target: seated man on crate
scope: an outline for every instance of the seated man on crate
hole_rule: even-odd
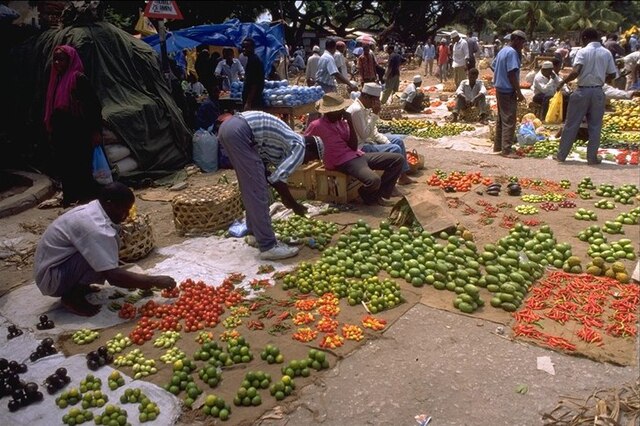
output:
[[[456,91],[456,104],[452,112],[452,122],[456,122],[461,111],[473,107],[477,107],[479,111],[479,119],[481,123],[485,124],[489,113],[489,109],[486,100],[486,89],[482,80],[478,79],[479,72],[476,68],[472,68],[467,72],[468,79],[462,80],[459,85]]]
[[[402,135],[388,134],[384,135],[378,132],[377,126],[378,116],[381,108],[380,95],[382,91],[382,87],[375,83],[364,83],[360,96],[347,108],[347,112],[351,115],[354,127],[358,140],[358,148],[365,152],[392,152],[401,154],[404,159],[402,171],[397,183],[400,185],[405,185],[415,183],[415,181],[406,175],[409,170],[409,166],[406,159],[406,151]]]
[[[389,198],[392,196],[396,183],[401,173],[404,160],[401,154],[386,152],[370,152],[366,153],[358,149],[358,139],[351,114],[346,110],[352,101],[346,100],[336,93],[328,93],[317,103],[316,108],[322,117],[311,122],[304,134],[321,137],[325,144],[324,164],[327,170],[336,170],[351,176],[362,182],[363,186],[359,188],[359,194],[365,204],[373,205],[390,206],[394,204]],[[381,177],[374,170],[384,170]]]
[[[235,115],[223,114],[219,119],[218,140],[224,148],[236,173],[246,214],[246,221],[249,234],[246,241],[250,245],[256,245],[260,251],[260,258],[264,260],[277,260],[296,256],[300,248],[290,246],[278,241],[273,230],[269,210],[270,199],[269,184],[277,191],[284,205],[300,215],[306,214],[306,208],[297,202],[290,193],[286,179],[302,164],[313,160],[322,159],[325,145],[319,137],[304,137],[294,132],[285,122],[270,114],[260,111],[246,111]],[[272,166],[276,169],[270,173],[266,166]]]
[[[34,260],[35,282],[43,295],[61,298],[62,305],[74,314],[85,316],[92,316],[98,313],[100,306],[89,303],[84,296],[98,290],[89,285],[96,283],[100,284],[107,280],[111,285],[127,288],[149,289],[153,287],[168,289],[176,287],[176,281],[168,276],[153,276],[134,273],[119,267],[118,232],[116,226],[126,219],[135,200],[133,192],[125,185],[116,182],[104,186],[99,199],[68,211],[52,222],[47,228],[37,246]]]
[[[420,75],[415,75],[413,78],[412,83],[407,86],[401,95],[401,100],[403,104],[403,108],[406,112],[413,113],[418,113],[422,112],[423,108],[423,104],[425,99],[425,95],[419,89],[422,83],[422,79]]]

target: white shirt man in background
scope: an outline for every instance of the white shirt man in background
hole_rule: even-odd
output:
[[[623,57],[624,63],[624,68],[627,73],[626,77],[627,81],[626,86],[626,90],[630,90],[633,85],[637,82],[640,77],[640,51],[635,51]]]
[[[318,63],[320,56],[320,49],[318,45],[314,46],[313,45],[312,54],[307,60],[306,71],[305,70],[307,85],[310,86],[315,86],[315,76],[317,71]]]
[[[244,69],[239,60],[235,58],[232,48],[223,48],[223,59],[218,63],[214,72],[214,75],[223,79],[223,85],[222,90],[229,91],[232,83],[244,78]]]
[[[457,31],[453,31],[450,35],[454,44],[453,43],[452,60],[452,64],[454,76],[454,81],[457,87],[465,77],[467,68],[467,63],[470,57],[469,48],[466,40],[461,39]]]
[[[349,75],[347,67],[345,54],[346,52],[346,44],[339,40],[336,44],[336,50],[334,54],[335,63],[340,73],[344,78],[349,79]]]

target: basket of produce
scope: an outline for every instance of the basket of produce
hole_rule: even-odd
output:
[[[443,85],[443,92],[454,92],[457,90],[457,86],[456,86],[454,81],[450,80],[446,81],[445,81]]]
[[[226,228],[236,219],[242,216],[243,207],[238,186],[234,184],[218,184],[186,191],[173,199],[172,206],[175,227],[179,235],[191,235],[211,233]]]
[[[134,206],[132,208],[128,218],[121,224],[119,232],[119,239],[120,243],[119,252],[119,259],[125,262],[134,262],[148,255],[154,249],[154,241],[151,223],[148,215],[144,214],[137,214]]]
[[[424,169],[425,160],[424,155],[420,154],[415,150],[410,151],[406,153],[407,158],[407,162],[409,166],[409,174],[415,174],[419,169]]]
[[[384,120],[401,119],[403,110],[396,105],[382,105],[379,115],[380,119]]]

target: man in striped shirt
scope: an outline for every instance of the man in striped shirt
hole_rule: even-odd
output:
[[[249,233],[253,235],[260,252],[260,258],[264,260],[276,260],[295,256],[300,249],[288,246],[276,240],[269,213],[269,185],[276,189],[286,207],[293,209],[296,214],[304,215],[307,210],[292,197],[287,185],[287,180],[291,173],[302,164],[312,160],[322,159],[324,148],[321,138],[301,136],[289,128],[286,123],[270,114],[260,111],[246,111],[235,115],[225,114],[220,117],[221,124],[218,133],[218,140],[223,146],[236,172],[246,213],[246,220]],[[276,168],[271,172],[267,169],[270,165]]]

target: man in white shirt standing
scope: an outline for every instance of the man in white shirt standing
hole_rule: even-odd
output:
[[[403,103],[403,109],[408,112],[413,113],[419,113],[423,111],[424,94],[418,90],[422,83],[422,79],[420,75],[415,75],[413,78],[412,83],[407,86],[403,92],[401,96],[401,100]]]
[[[468,72],[468,79],[462,80],[459,85],[456,91],[456,105],[453,110],[452,115],[452,121],[457,121],[460,111],[461,111],[474,106],[480,111],[479,118],[481,122],[485,123],[488,117],[488,109],[486,101],[486,89],[482,81],[478,79],[479,71],[475,68],[471,68]]]
[[[222,89],[225,91],[229,91],[232,83],[244,78],[244,69],[239,60],[234,57],[233,49],[229,48],[223,48],[223,59],[218,64],[214,72],[215,76],[223,79]]]
[[[320,57],[315,77],[315,83],[322,88],[325,94],[337,91],[337,82],[339,82],[347,85],[351,91],[357,91],[357,86],[353,84],[338,71],[334,57],[336,50],[336,41],[332,39],[326,40],[325,51]]]
[[[467,42],[460,37],[457,31],[453,31],[450,35],[454,44],[453,43],[452,56],[452,64],[455,84],[457,87],[466,76],[467,64],[470,56],[469,49]]]
[[[315,86],[315,76],[317,71],[318,63],[320,56],[320,49],[318,45],[314,46],[313,45],[312,54],[307,60],[305,75],[306,73],[306,81],[308,86]]]
[[[558,151],[554,159],[559,162],[564,162],[570,151],[576,138],[582,119],[587,116],[589,140],[587,147],[587,161],[589,165],[596,165],[602,162],[596,155],[600,145],[602,122],[605,109],[605,97],[602,86],[617,76],[617,70],[611,52],[600,44],[598,32],[595,28],[586,28],[580,36],[584,47],[576,54],[572,73],[560,82],[560,87],[565,84],[577,78],[578,87],[570,96],[566,121],[562,134]]]
[[[541,70],[535,75],[532,86],[534,91],[533,102],[542,105],[542,115],[541,120],[545,118],[548,108],[550,99],[554,96],[562,80],[554,71],[554,64],[550,61],[544,61],[541,66]],[[563,108],[563,114],[565,114],[566,108]]]
[[[364,152],[387,152],[398,153],[402,155],[404,160],[401,173],[396,184],[405,185],[416,182],[407,175],[409,167],[406,157],[406,151],[402,135],[386,134],[380,134],[377,128],[378,114],[381,108],[380,96],[382,92],[382,87],[376,83],[369,82],[364,84],[360,96],[348,107],[346,111],[351,114],[353,125],[358,141],[358,148]]]
[[[349,75],[348,73],[345,54],[346,50],[346,44],[342,41],[338,41],[336,44],[336,50],[334,54],[335,63],[340,73],[344,78],[349,79]]]

